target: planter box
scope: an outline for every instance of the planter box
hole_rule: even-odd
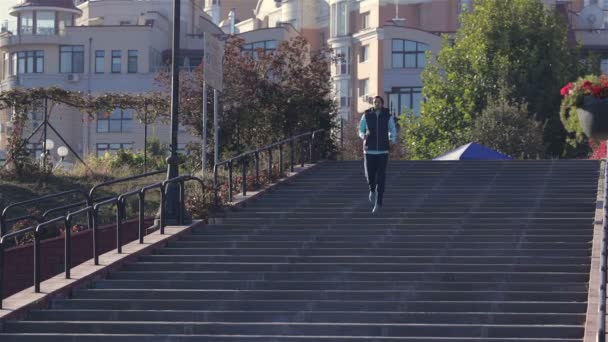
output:
[[[597,140],[604,140],[608,139],[608,99],[597,99],[588,95],[584,100],[584,104],[581,108],[577,108],[577,112],[580,124],[583,131],[588,137]]]

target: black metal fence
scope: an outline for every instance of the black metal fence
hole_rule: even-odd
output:
[[[186,219],[185,206],[185,182],[194,182],[199,184],[204,197],[206,190],[203,180],[191,175],[182,176],[143,186],[116,196],[97,197],[97,193],[101,188],[161,174],[166,171],[155,171],[101,183],[94,186],[87,192],[83,190],[72,190],[44,196],[34,199],[12,204],[4,208],[0,216],[0,309],[2,308],[4,265],[4,251],[7,241],[33,232],[34,238],[34,284],[35,292],[40,292],[41,274],[41,257],[40,245],[42,234],[46,229],[59,223],[63,223],[65,227],[64,239],[65,251],[65,277],[69,280],[72,261],[71,232],[71,224],[76,217],[87,215],[87,228],[92,231],[92,248],[94,264],[99,265],[99,241],[98,234],[100,209],[104,207],[114,207],[116,223],[116,243],[117,253],[122,253],[123,239],[123,223],[126,219],[127,198],[138,196],[138,231],[139,243],[143,245],[145,232],[144,221],[144,210],[147,192],[158,189],[160,196],[160,205],[158,227],[161,235],[165,233],[167,205],[166,200],[166,192],[168,184],[176,184],[179,189],[179,196],[177,224],[183,225]],[[214,165],[214,189],[216,204],[218,196],[218,171],[221,166],[227,166],[229,174],[229,197],[232,202],[232,174],[233,164],[241,162],[243,179],[243,195],[247,194],[247,163],[253,157],[255,161],[255,186],[260,187],[260,154],[268,153],[269,178],[271,177],[273,164],[272,151],[279,150],[279,171],[283,172],[283,147],[289,143],[290,149],[290,168],[292,173],[296,164],[295,159],[296,144],[300,144],[299,162],[303,167],[306,159],[311,163],[315,162],[321,150],[314,147],[320,136],[324,137],[325,130],[316,130],[289,138],[253,151],[248,152]],[[23,207],[46,200],[65,197],[71,195],[82,197],[80,201],[47,210],[40,218],[30,214],[9,218],[9,214],[16,208]],[[8,232],[9,224],[28,219],[35,221],[37,225],[33,225],[14,232]],[[48,220],[54,214],[61,215]],[[309,156],[304,156],[307,149]]]

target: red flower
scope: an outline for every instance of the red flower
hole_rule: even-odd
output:
[[[567,96],[570,91],[572,87],[572,83],[570,82],[560,90],[560,94],[563,96]]]
[[[582,88],[585,90],[591,90],[592,83],[590,82],[592,81],[586,80],[583,83]]]
[[[594,96],[599,98],[601,95],[603,88],[599,86],[592,86],[591,89],[591,91]]]

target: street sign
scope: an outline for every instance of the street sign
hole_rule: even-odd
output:
[[[205,32],[204,35],[204,78],[207,84],[213,88],[222,91],[223,87],[223,61],[224,49],[223,42],[213,35]]]

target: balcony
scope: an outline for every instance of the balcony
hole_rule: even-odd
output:
[[[60,45],[66,43],[66,37],[62,35],[18,35],[6,34],[0,37],[0,48],[9,48],[14,46],[23,45]]]
[[[588,49],[592,49],[597,48],[604,49],[608,47],[608,29],[600,29],[596,30],[574,30],[576,37],[577,41],[581,44],[583,48]]]

